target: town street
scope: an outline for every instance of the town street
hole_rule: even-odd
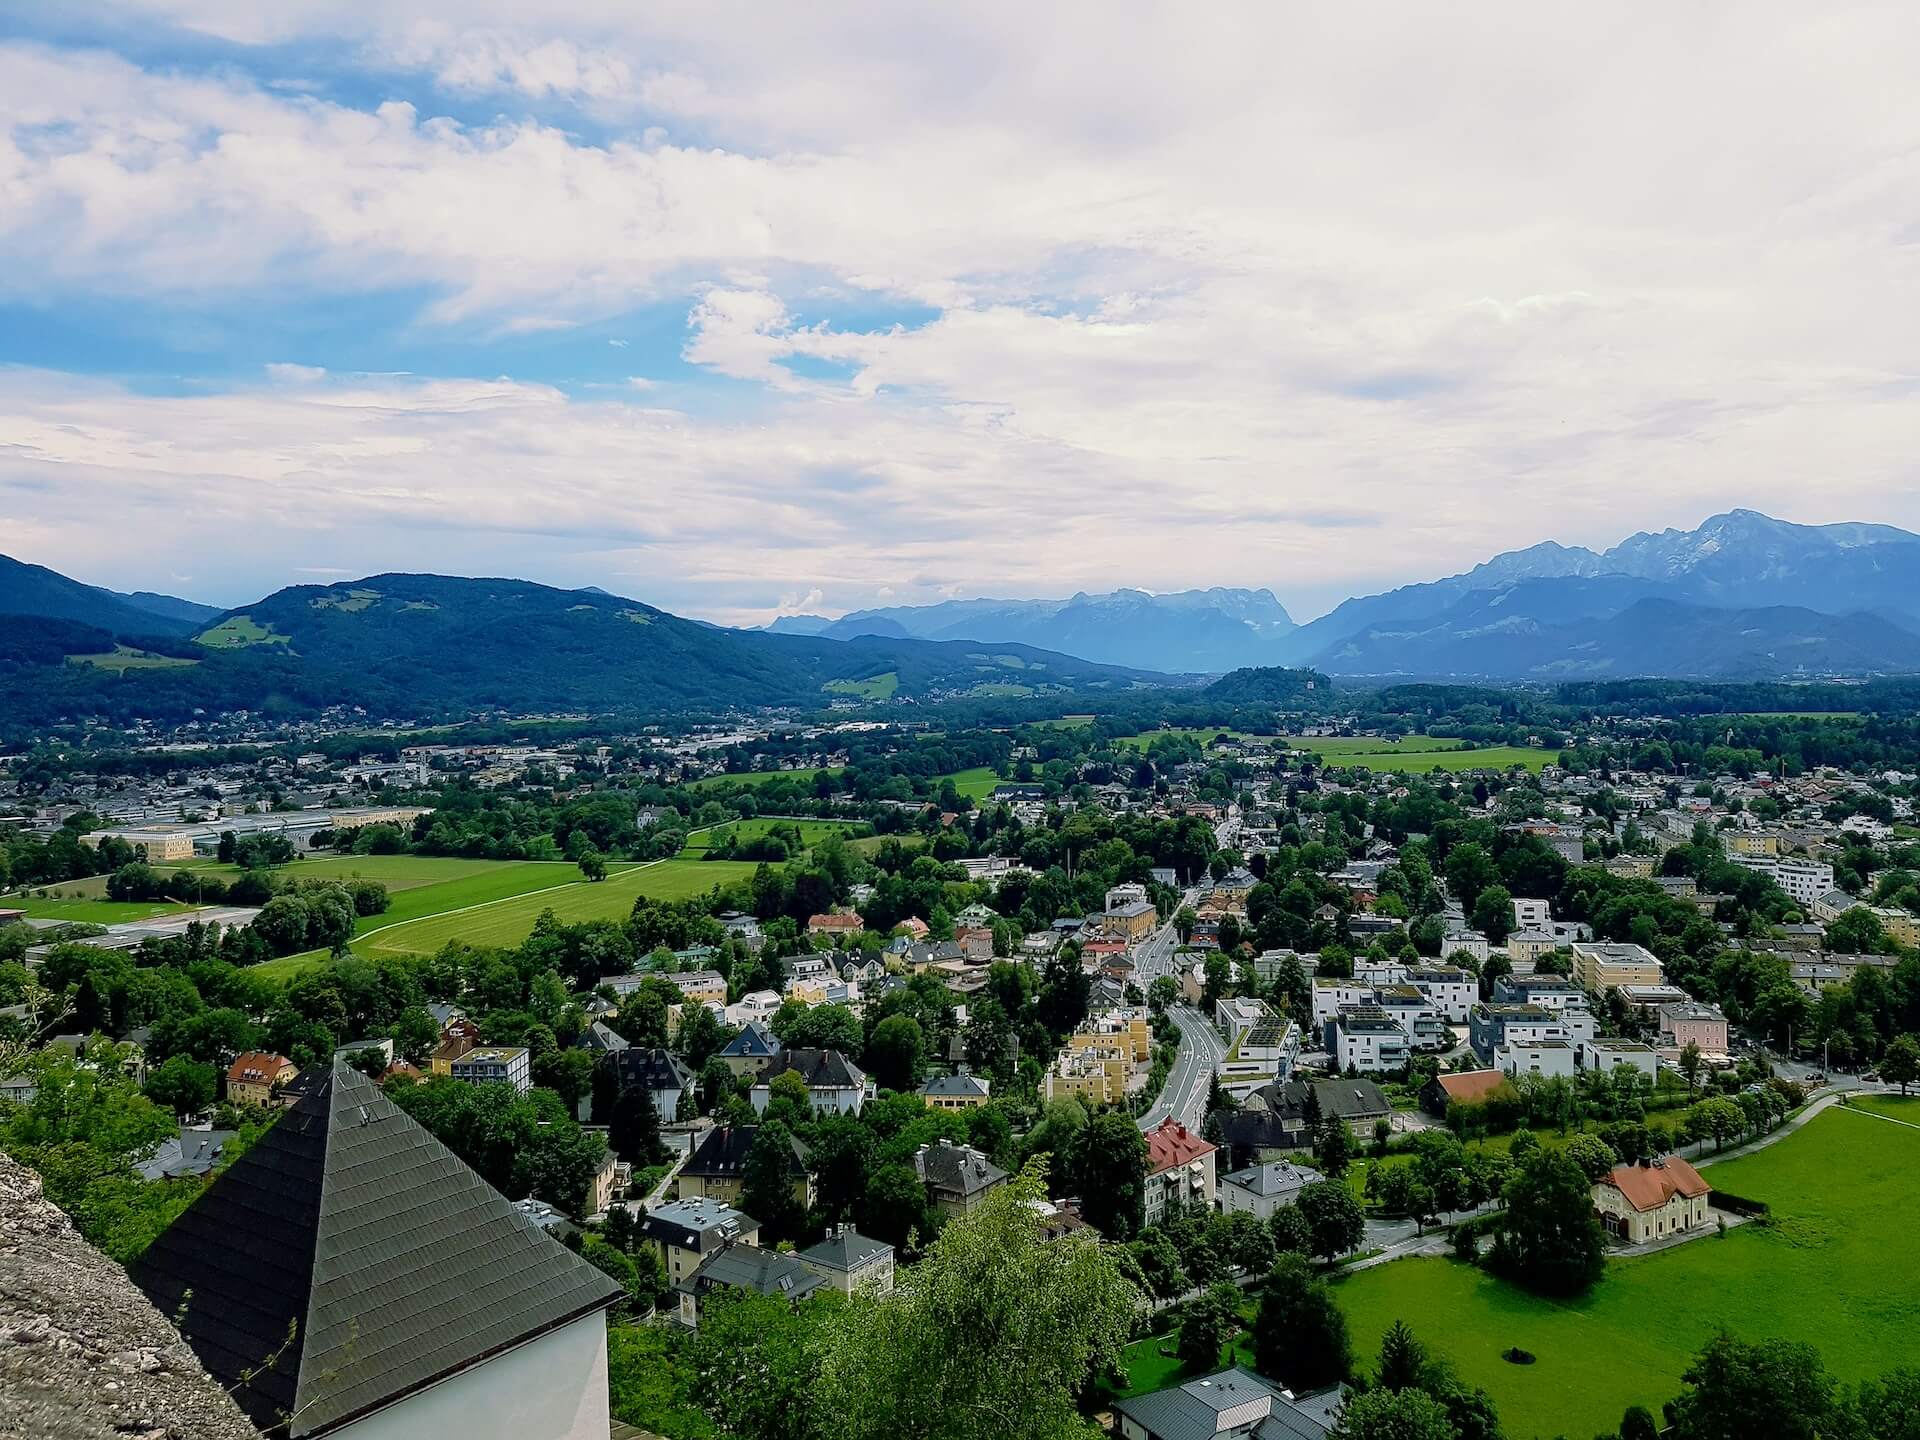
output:
[[[1180,1031],[1179,1052],[1158,1099],[1136,1122],[1143,1132],[1151,1130],[1171,1116],[1197,1131],[1200,1127],[1215,1067],[1226,1053],[1219,1035],[1198,1010],[1183,1005],[1169,1006],[1168,1014]]]

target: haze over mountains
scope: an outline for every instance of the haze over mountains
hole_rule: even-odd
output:
[[[837,621],[791,616],[771,628],[838,637],[878,634],[986,641],[1017,638],[1093,659],[1173,671],[1287,664],[1353,676],[1546,680],[1632,675],[1749,677],[1910,671],[1920,667],[1920,536],[1889,526],[1869,524],[1796,525],[1742,509],[1713,517],[1694,530],[1637,534],[1604,552],[1549,541],[1494,557],[1462,574],[1351,599],[1307,625],[1295,626],[1271,591],[1213,589],[1158,596],[1128,590],[1061,601],[979,600],[855,612]]]
[[[1350,600],[1306,626],[1295,625],[1272,591],[1218,588],[1155,596],[1134,589],[1058,600],[972,600],[864,611],[835,620],[789,616],[766,631],[725,629],[592,588],[564,590],[518,580],[387,574],[326,586],[296,585],[229,612],[150,592],[122,594],[0,556],[0,719],[93,713],[133,717],[276,707],[305,712],[345,703],[387,717],[484,709],[514,711],[702,710],[855,701],[1017,698],[1183,682],[1228,671],[1286,666],[1354,679],[1553,681],[1630,678],[1780,679],[1920,673],[1920,536],[1882,525],[1799,526],[1737,509],[1690,530],[1637,535],[1603,552],[1549,543],[1497,556],[1465,573]]]

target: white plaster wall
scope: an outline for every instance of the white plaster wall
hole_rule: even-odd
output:
[[[604,1312],[597,1312],[467,1370],[333,1433],[341,1440],[421,1440],[425,1437],[457,1437],[461,1440],[606,1440],[609,1429],[607,1350]]]

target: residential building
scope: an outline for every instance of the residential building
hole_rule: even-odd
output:
[[[1416,987],[1443,1019],[1452,1024],[1464,1024],[1469,1012],[1479,998],[1477,977],[1470,971],[1452,965],[1434,965],[1412,968],[1408,973],[1407,982]]]
[[[831,1287],[846,1295],[861,1291],[877,1294],[891,1293],[894,1287],[895,1252],[891,1244],[864,1236],[851,1227],[833,1226],[821,1241],[799,1253],[798,1259]]]
[[[1615,1039],[1607,1040],[1588,1038],[1575,1042],[1575,1064],[1579,1070],[1595,1070],[1608,1074],[1624,1068],[1638,1072],[1650,1081],[1657,1076],[1658,1056],[1652,1047],[1636,1042]]]
[[[715,1126],[697,1141],[675,1177],[675,1194],[678,1199],[704,1199],[729,1205],[739,1203],[748,1158],[759,1132],[759,1126]],[[804,1142],[789,1136],[791,1155],[789,1167],[796,1202],[810,1208],[816,1201],[814,1181],[809,1169],[810,1155]]]
[[[1662,983],[1664,976],[1661,962],[1643,946],[1624,942],[1575,942],[1572,946],[1572,979],[1594,994],[1625,985],[1649,985]]]
[[[1550,931],[1552,927],[1550,904],[1546,899],[1514,897],[1512,903],[1514,921],[1512,929],[1518,931]]]
[[[1273,1014],[1254,1027],[1241,1033],[1223,1059],[1216,1063],[1215,1070],[1222,1088],[1233,1098],[1240,1099],[1257,1087],[1291,1078],[1302,1047],[1301,1029],[1292,1020]]]
[[[876,1089],[868,1077],[838,1050],[798,1047],[781,1051],[750,1090],[750,1100],[756,1113],[763,1113],[771,1099],[771,1080],[789,1072],[798,1074],[806,1085],[811,1106],[816,1114],[858,1114]]]
[[[1339,1387],[1299,1396],[1238,1365],[1228,1370],[1177,1386],[1117,1401],[1112,1406],[1118,1440],[1327,1440],[1336,1422],[1343,1391]]]
[[[865,929],[864,919],[856,913],[813,914],[808,921],[807,930],[810,935],[826,935],[839,939],[852,937]]]
[[[470,1084],[505,1083],[524,1095],[531,1087],[530,1053],[525,1047],[505,1046],[483,1046],[471,1049],[452,1062],[451,1073],[453,1078]]]
[[[1562,1015],[1532,1004],[1478,1005],[1469,1014],[1469,1041],[1474,1052],[1484,1065],[1495,1066],[1497,1053],[1516,1044],[1527,1045],[1545,1041],[1571,1042],[1575,1037]]]
[[[1220,998],[1215,1005],[1214,1023],[1230,1049],[1239,1042],[1240,1037],[1257,1026],[1274,1018],[1275,1013],[1265,1001],[1253,998]]]
[[[1687,1000],[1659,1006],[1660,1044],[1662,1048],[1678,1052],[1690,1044],[1697,1046],[1703,1054],[1723,1055],[1729,1052],[1729,1027],[1727,1017],[1718,1007],[1700,1002]]]
[[[1169,1210],[1185,1206],[1213,1209],[1216,1197],[1215,1172],[1216,1148],[1171,1116],[1146,1134],[1147,1149],[1144,1216],[1145,1225],[1153,1225],[1166,1218]]]
[[[249,1051],[238,1055],[228,1069],[226,1079],[226,1097],[232,1104],[265,1105],[272,1103],[274,1088],[298,1074],[298,1067],[289,1059],[271,1052]]]
[[[822,1276],[792,1255],[760,1248],[756,1243],[726,1243],[700,1261],[690,1274],[674,1285],[678,1301],[676,1317],[683,1326],[697,1329],[702,1302],[717,1289],[783,1298],[797,1305],[828,1284]]]
[[[757,1023],[748,1023],[717,1055],[735,1076],[760,1076],[779,1054],[779,1046],[765,1027]]]
[[[629,1046],[607,1053],[600,1063],[609,1070],[616,1096],[634,1088],[645,1090],[651,1097],[655,1112],[663,1124],[669,1124],[678,1119],[682,1098],[695,1088],[695,1078],[682,1060],[665,1048]]]
[[[1663,1159],[1617,1166],[1593,1185],[1594,1207],[1609,1234],[1629,1244],[1638,1244],[1702,1227],[1708,1223],[1710,1187],[1689,1162],[1671,1154]]]
[[[202,1364],[262,1432],[297,1440],[397,1440],[411,1436],[458,1435],[464,1440],[605,1440],[609,1427],[605,1311],[625,1297],[620,1287],[541,1230],[357,1072],[342,1065],[331,1072],[212,1183],[129,1267],[133,1282],[177,1327]]]
[[[1756,855],[1729,854],[1728,859],[1735,864],[1764,875],[1771,879],[1797,903],[1811,910],[1817,900],[1831,891],[1834,885],[1834,873],[1832,865],[1825,862],[1797,858]]]
[[[987,1104],[991,1097],[991,1079],[972,1074],[967,1066],[962,1063],[953,1074],[930,1077],[919,1089],[919,1094],[929,1108],[945,1110],[970,1110]]]
[[[994,1165],[978,1150],[943,1138],[934,1144],[920,1146],[914,1156],[914,1168],[927,1192],[929,1205],[940,1214],[949,1218],[967,1214],[977,1207],[989,1193],[1007,1180],[1007,1172]]]
[[[143,1178],[149,1180],[166,1180],[203,1177],[211,1173],[222,1157],[226,1143],[237,1133],[230,1130],[181,1128],[175,1136],[162,1142],[148,1157],[135,1163],[134,1170]]]
[[[639,1227],[639,1237],[654,1247],[660,1256],[668,1282],[676,1287],[688,1279],[707,1258],[727,1245],[758,1245],[759,1223],[725,1203],[705,1198],[692,1198],[655,1207],[644,1214]]]
[[[1494,1055],[1494,1066],[1509,1076],[1528,1075],[1569,1078],[1577,1073],[1576,1053],[1573,1044],[1567,1040],[1545,1039],[1541,1040],[1514,1040],[1500,1048]]]
[[[1280,1209],[1295,1203],[1302,1189],[1321,1180],[1323,1176],[1313,1169],[1286,1161],[1272,1161],[1240,1169],[1219,1179],[1217,1192],[1218,1206],[1223,1213],[1249,1213],[1265,1223]]]
[[[1342,1013],[1326,1023],[1323,1046],[1339,1071],[1372,1074],[1403,1069],[1412,1054],[1412,1046],[1400,1021],[1379,1008],[1356,1008]]]
[[[1906,910],[1893,906],[1868,906],[1869,912],[1879,921],[1886,936],[1900,946],[1908,948],[1920,947],[1920,917]]]
[[[1555,934],[1548,930],[1527,930],[1510,933],[1505,945],[1506,952],[1515,966],[1532,966],[1561,947],[1561,942]]]
[[[1588,1013],[1591,1009],[1591,998],[1585,990],[1568,978],[1549,974],[1503,975],[1495,979],[1491,990],[1494,1004],[1533,1005],[1558,1015],[1570,1013]]]
[[[701,969],[663,973],[660,977],[677,988],[687,1002],[720,1006],[724,1006],[727,1000],[727,981],[717,970]]]
[[[463,1016],[454,1016],[443,1024],[442,1039],[430,1057],[430,1072],[437,1076],[451,1076],[452,1063],[480,1043],[481,1031],[477,1023]]]
[[[1421,1094],[1421,1108],[1438,1117],[1445,1118],[1452,1105],[1471,1106],[1484,1104],[1508,1086],[1509,1078],[1505,1071],[1496,1067],[1477,1070],[1439,1074],[1424,1087]]]

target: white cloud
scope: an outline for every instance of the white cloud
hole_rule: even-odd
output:
[[[108,54],[0,46],[0,294],[161,296],[182,305],[243,290],[295,302],[406,284],[443,296],[423,325],[470,321],[499,334],[581,324],[660,300],[688,307],[685,360],[737,385],[722,405],[654,408],[655,395],[585,403],[514,382],[327,380],[272,366],[273,388],[223,398],[142,396],[0,375],[0,486],[51,477],[126,504],[177,487],[204,526],[257,486],[274,525],[440,527],[448,569],[499,554],[474,536],[548,536],[552,563],[625,551],[588,548],[597,515],[656,562],[641,573],[725,609],[825,588],[836,600],[1237,580],[1321,599],[1350,582],[1439,572],[1544,536],[1599,542],[1743,502],[1809,520],[1855,516],[1915,524],[1910,316],[1920,307],[1920,97],[1903,72],[1920,39],[1920,12],[1888,5],[1568,11],[1516,4],[1374,15],[1340,6],[1133,10],[1022,6],[773,8],[555,0],[534,17],[512,2],[146,0],[136,9],[246,44],[344,43],[377,87],[397,66],[501,115],[464,125],[401,102],[359,109],[235,77],[146,70]],[[80,551],[91,537],[19,490],[31,542]],[[936,312],[912,327],[836,323],[835,314],[908,302]]]

